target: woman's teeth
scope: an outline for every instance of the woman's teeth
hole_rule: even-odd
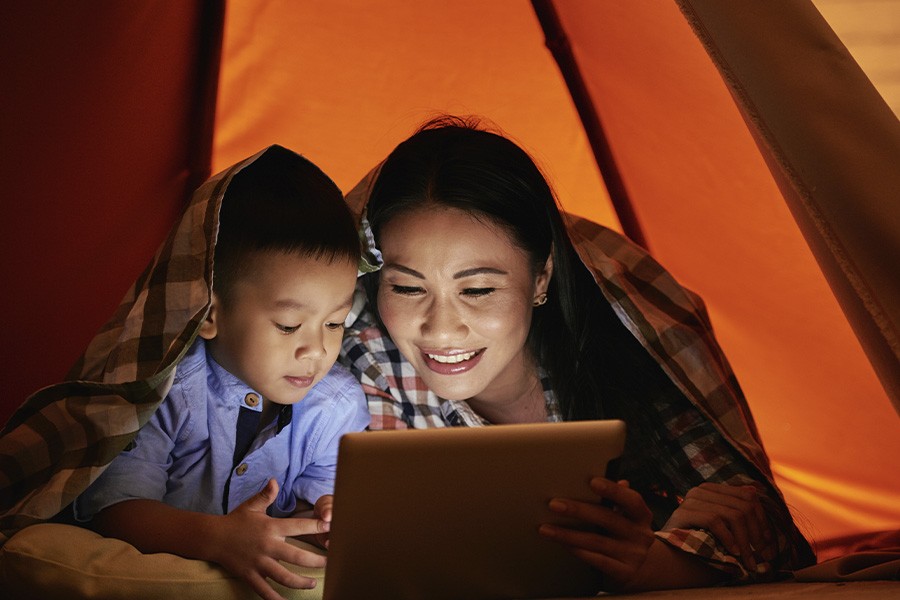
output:
[[[447,364],[453,364],[462,362],[470,359],[476,355],[476,351],[452,355],[445,355],[427,354],[428,357],[437,362]]]

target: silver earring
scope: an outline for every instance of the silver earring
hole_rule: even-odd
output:
[[[540,293],[533,301],[533,306],[536,307],[544,305],[548,299],[547,293]]]

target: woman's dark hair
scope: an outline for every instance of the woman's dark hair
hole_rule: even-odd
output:
[[[548,373],[565,420],[602,418],[606,416],[601,399],[609,398],[609,385],[621,386],[609,380],[610,372],[604,366],[604,358],[621,350],[610,327],[628,335],[617,319],[570,242],[556,199],[544,176],[527,153],[507,138],[479,128],[473,121],[456,117],[442,117],[427,123],[394,150],[386,160],[373,186],[366,211],[377,245],[381,229],[396,215],[429,203],[461,209],[473,216],[501,226],[530,257],[536,275],[553,252],[554,271],[548,290],[548,302],[534,311],[527,343],[533,356]],[[369,300],[377,313],[377,279],[377,275],[366,279]]]
[[[228,298],[235,280],[243,276],[248,254],[259,251],[301,255],[328,261],[343,259],[356,263],[359,259],[361,250],[355,221],[339,189],[330,178],[311,162],[286,148],[275,145],[265,150],[262,155],[234,175],[225,192],[219,214],[219,226],[214,259],[214,290],[224,300]]]

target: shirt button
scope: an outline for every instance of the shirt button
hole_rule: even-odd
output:
[[[248,393],[245,397],[245,402],[248,407],[254,408],[259,405],[260,399],[258,395],[254,393]]]
[[[242,476],[246,473],[248,469],[248,465],[245,463],[243,463],[237,467],[235,471],[238,476]]]

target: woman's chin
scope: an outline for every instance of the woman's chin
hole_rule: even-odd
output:
[[[445,400],[460,401],[465,401],[475,396],[483,390],[483,386],[472,380],[472,378],[464,375],[440,375],[434,373],[430,373],[421,376],[426,386],[439,397]]]

